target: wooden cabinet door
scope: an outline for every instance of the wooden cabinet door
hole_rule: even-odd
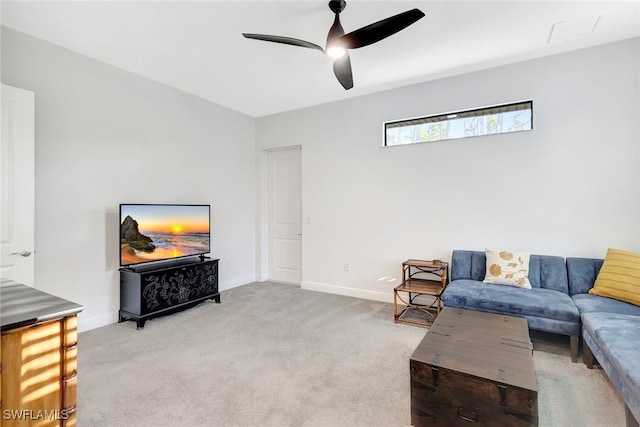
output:
[[[44,427],[60,425],[62,392],[61,391],[61,322],[58,320],[8,331],[2,334],[1,342],[2,374],[1,394],[2,398],[2,412],[0,416],[2,426],[33,426]]]

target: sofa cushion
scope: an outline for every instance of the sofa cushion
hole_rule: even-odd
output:
[[[528,277],[531,284],[532,288],[541,288],[552,289],[567,294],[569,293],[568,286],[566,265],[564,258],[556,256],[536,255],[531,255],[529,265],[529,273]],[[461,279],[481,281],[484,280],[486,267],[486,257],[484,251],[454,250],[452,254],[451,275],[450,273],[451,281]]]
[[[627,314],[631,315],[640,316],[640,306],[638,306],[621,301],[615,299],[588,294],[578,294],[571,297],[578,308],[580,314],[595,312]]]
[[[603,264],[597,277],[594,286],[588,293],[620,300],[640,306],[640,254],[617,249],[609,248]]]
[[[531,289],[531,285],[528,278],[530,253],[526,253],[506,251],[502,250],[498,251],[497,250],[485,249],[486,263],[486,273],[483,283],[513,286],[522,288]]]
[[[630,315],[607,313],[586,313],[581,316],[583,324],[583,336],[585,341],[598,361],[620,393],[623,399],[635,417],[640,419],[640,345],[640,317]]]
[[[566,260],[566,265],[568,277],[569,293],[570,295],[585,294],[592,288],[598,275],[603,263],[603,259],[587,258],[582,258],[568,257]]]
[[[569,296],[561,292],[539,288],[526,289],[513,287],[507,289],[497,286],[488,286],[479,281],[467,280],[456,280],[449,283],[442,296],[445,306],[450,306],[475,310],[501,313],[506,315],[523,316],[530,316],[567,321],[578,325],[579,319],[579,311]]]

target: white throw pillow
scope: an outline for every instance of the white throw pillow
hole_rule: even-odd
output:
[[[526,253],[485,249],[486,261],[486,274],[483,283],[505,285],[529,289],[531,289],[531,285],[528,278],[530,253]]]

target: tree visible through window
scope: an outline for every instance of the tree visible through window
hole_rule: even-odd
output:
[[[532,100],[521,102],[487,107],[476,109],[436,115],[385,123],[385,137],[384,146],[390,146],[401,145],[487,135],[532,130],[533,114]]]

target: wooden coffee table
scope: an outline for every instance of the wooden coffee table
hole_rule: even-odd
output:
[[[526,319],[508,316],[445,307],[438,316],[423,340],[416,349],[410,360],[411,388],[411,417],[413,426],[455,426],[472,424],[478,426],[537,426],[537,385],[530,338]]]

